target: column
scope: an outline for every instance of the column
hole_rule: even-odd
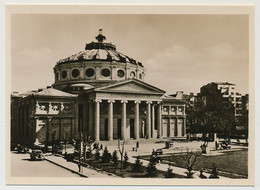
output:
[[[109,141],[113,140],[113,103],[116,101],[112,100],[108,100],[109,107],[108,108],[108,139]]]
[[[139,123],[139,104],[142,102],[138,101],[133,102],[135,103],[135,110],[134,115],[135,113],[135,120],[134,133],[134,137],[135,139],[139,139],[139,130],[140,132],[139,128],[140,124]]]
[[[94,129],[93,120],[93,102],[91,101],[89,101],[89,117],[88,115],[89,123],[89,128],[88,126],[89,129],[88,134],[91,138],[92,140],[93,138],[93,127]]]
[[[183,121],[183,132],[184,130],[183,136],[186,136],[186,116],[184,116]]]
[[[95,141],[99,141],[100,139],[100,133],[99,135],[100,129],[100,103],[103,101],[99,100],[95,99],[97,100],[94,100],[95,104],[95,122],[94,135],[94,139]]]
[[[48,142],[51,140],[52,129],[53,131],[52,126],[51,122],[52,118],[53,117],[47,117],[48,123],[48,129],[47,127],[48,133],[48,140],[47,138]]]
[[[151,138],[151,103],[153,102],[148,102],[150,101],[146,102],[147,104],[147,111],[146,126],[146,136],[148,139]]]
[[[151,137],[154,138],[154,134],[155,122],[155,111],[154,104],[152,104],[152,112],[151,116],[152,124],[151,133]]]
[[[122,121],[121,126],[121,137],[124,141],[125,137],[125,133],[126,125],[126,103],[129,101],[125,100],[123,100],[121,101],[122,105],[122,116],[121,123]]]
[[[180,135],[179,122],[179,117],[178,116],[176,117],[177,125],[176,130],[177,128],[176,132],[176,136],[179,137]]]
[[[162,107],[160,103],[161,102],[158,102],[157,109],[157,138],[161,138],[161,128],[162,120],[161,111]]]

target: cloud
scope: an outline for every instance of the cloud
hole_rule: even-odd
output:
[[[201,86],[214,81],[225,81],[232,82],[239,85],[245,92],[248,91],[248,56],[247,52],[236,48],[227,43],[218,44],[200,49],[194,49],[182,46],[174,45],[166,49],[159,51],[152,55],[149,59],[145,60],[145,65],[147,70],[146,81],[151,83],[167,91],[173,92],[177,90],[183,90],[187,92],[198,92]]]

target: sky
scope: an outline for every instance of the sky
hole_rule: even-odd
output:
[[[237,85],[237,88],[242,94],[249,93],[249,38],[248,15],[82,15],[18,14],[11,17],[11,90],[21,92],[45,87],[54,83],[54,77],[53,68],[59,60],[70,56],[84,50],[85,44],[95,40],[99,29],[103,29],[103,33],[106,37],[106,42],[111,42],[117,46],[118,51],[143,63],[146,70],[145,82],[155,86],[164,90],[170,94],[179,91],[199,93],[200,87],[211,82],[229,82]]]

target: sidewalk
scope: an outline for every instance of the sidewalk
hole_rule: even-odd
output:
[[[82,177],[91,178],[113,178],[118,177],[101,171],[96,171],[95,169],[91,169],[87,167],[81,167],[83,168],[81,172],[79,172],[79,169],[77,163],[71,162],[66,161],[62,156],[57,156],[50,154],[45,154],[45,159],[50,162],[61,167],[70,171],[74,173],[76,173]]]

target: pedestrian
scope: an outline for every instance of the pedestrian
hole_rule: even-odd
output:
[[[137,140],[136,145],[137,150],[139,147],[139,142]]]
[[[100,144],[100,150],[103,150],[103,146],[104,145]]]
[[[78,165],[79,172],[81,172],[81,166],[79,162]]]
[[[217,173],[217,168],[215,167],[212,169],[212,173],[209,178],[212,179],[218,179],[219,177]]]

